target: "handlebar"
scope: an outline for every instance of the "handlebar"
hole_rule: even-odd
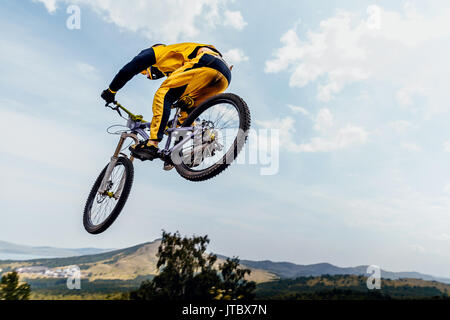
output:
[[[106,102],[105,107],[111,108],[113,110],[117,111],[120,116],[123,117],[120,111],[121,110],[125,112],[129,117],[132,121],[140,122],[142,123],[146,123],[148,122],[144,120],[142,115],[136,115],[124,107],[119,103],[117,101],[113,101],[115,102],[111,102],[116,106],[112,108],[111,103],[107,103]]]

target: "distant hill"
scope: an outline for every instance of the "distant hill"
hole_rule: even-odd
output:
[[[273,262],[268,260],[262,261],[241,260],[242,264],[253,268],[265,270],[276,275],[281,278],[293,278],[309,276],[334,275],[366,275],[367,265],[352,267],[340,267],[327,263],[323,263],[307,265],[302,265],[286,262]],[[435,281],[450,284],[450,279],[448,278],[437,277],[416,272],[392,272],[384,270],[381,270],[381,277],[387,279],[393,279],[409,278],[420,279],[430,281]]]
[[[67,248],[59,248],[43,246],[37,247],[22,245],[15,244],[3,241],[0,241],[0,258],[3,254],[6,256],[11,256],[15,255],[20,256],[30,256],[53,257],[68,257],[84,255],[89,255],[96,254],[113,250],[113,249],[84,248],[71,249]]]
[[[449,299],[450,285],[436,282],[414,279],[399,279],[395,280],[387,279],[383,279],[380,290],[369,290],[367,287],[367,277],[354,275],[324,275],[326,276],[308,277],[301,277],[294,279],[282,279],[275,281],[259,284],[255,292],[258,299],[289,300],[378,300],[403,299]]]
[[[82,277],[90,281],[99,280],[131,280],[140,277],[146,277],[157,274],[158,270],[156,266],[157,262],[156,254],[161,241],[159,239],[154,241],[141,244],[132,247],[95,254],[60,258],[45,258],[22,261],[0,261],[0,268],[5,272],[22,267],[36,267],[59,268],[74,265],[78,265],[82,272]],[[258,282],[263,282],[278,279],[275,275],[266,271],[252,268],[252,273],[249,279]],[[33,279],[47,277],[41,273],[26,273],[21,276]],[[217,264],[223,262],[219,257]]]
[[[59,254],[64,257],[55,258],[51,257],[22,261],[0,261],[0,268],[6,271],[25,266],[44,266],[50,268],[55,268],[73,265],[77,265],[81,268],[83,278],[91,280],[129,280],[139,277],[144,277],[157,274],[156,264],[157,260],[156,254],[160,243],[160,239],[154,241],[141,244],[132,247],[103,252],[94,252],[105,250],[92,248],[76,249],[63,249],[44,247],[32,247],[16,245],[0,241],[0,251],[5,250],[12,252],[35,253],[51,255]],[[268,260],[263,261],[241,260],[241,265],[250,268],[252,272],[251,279],[259,283],[278,279],[328,275],[366,275],[367,266],[345,267],[340,267],[327,263],[323,263],[307,265],[301,265],[288,262],[275,262]],[[416,272],[393,272],[382,270],[381,277],[387,279],[393,279],[411,278],[446,283],[450,284],[450,279],[437,277]],[[227,258],[218,254],[219,263]],[[38,275],[26,275],[35,278]],[[92,252],[96,253],[81,254],[85,252]]]

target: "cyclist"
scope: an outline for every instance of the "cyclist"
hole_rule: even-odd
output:
[[[170,114],[172,104],[178,100],[182,101],[187,108],[182,111],[178,125],[186,119],[190,110],[200,104],[206,99],[224,91],[228,87],[231,80],[231,69],[223,59],[221,53],[212,45],[193,43],[181,43],[172,45],[156,44],[149,48],[143,50],[120,70],[114,78],[107,89],[102,92],[101,97],[108,103],[115,102],[115,95],[131,78],[140,73],[152,80],[167,77],[155,94],[152,107],[153,115],[150,128],[150,139],[129,147],[132,155],[144,160],[152,160],[158,156],[158,143],[162,140]]]

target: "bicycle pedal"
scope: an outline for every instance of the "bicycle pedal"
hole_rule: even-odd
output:
[[[148,160],[152,161],[153,159],[146,158],[141,156],[138,154],[137,154],[130,150],[131,152],[131,154],[133,157],[142,161],[148,161]]]
[[[131,153],[132,156],[136,159],[143,161],[147,160],[143,158],[136,154]]]

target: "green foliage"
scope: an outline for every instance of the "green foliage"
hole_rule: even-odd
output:
[[[52,278],[30,279],[28,281],[34,294],[42,296],[56,296],[60,297],[69,296],[99,295],[112,295],[124,293],[127,293],[131,290],[137,289],[142,282],[153,278],[153,276],[139,276],[134,279],[126,280],[98,280],[90,281],[87,279],[81,279],[81,290],[71,290],[67,288],[67,278]]]
[[[276,295],[270,299],[277,300],[389,300],[393,299],[390,296],[378,291],[361,291],[349,289],[340,289],[335,288],[331,289],[325,289],[313,292],[292,293],[288,293]]]
[[[159,273],[153,280],[143,282],[139,289],[130,293],[130,299],[139,300],[200,300],[223,299],[252,299],[254,296],[252,292],[256,287],[254,282],[250,282],[244,279],[246,274],[250,274],[250,270],[239,268],[239,258],[228,259],[225,263],[219,265],[219,272],[213,267],[217,260],[217,256],[213,254],[206,254],[206,247],[210,240],[206,236],[202,237],[182,238],[178,232],[173,234],[163,231],[163,237],[157,253]]]
[[[227,258],[226,262],[220,265],[219,268],[221,275],[222,283],[221,281],[221,286],[212,290],[215,300],[232,300],[245,298],[250,299],[254,298],[253,290],[254,291],[257,285],[252,281],[245,281],[245,275],[250,275],[251,271],[248,269],[239,268],[239,258],[233,258],[231,259]]]
[[[31,291],[30,287],[27,283],[19,284],[19,277],[16,271],[12,272],[2,276],[0,284],[0,300],[28,300]]]
[[[367,278],[363,276],[345,275],[325,275],[317,277],[301,277],[294,279],[285,279],[259,284],[255,292],[257,299],[288,300],[379,300],[402,299],[448,299],[448,296],[435,287],[429,286],[399,285],[394,285],[395,281],[389,282],[387,279],[382,285],[381,290],[369,290],[366,284]]]

